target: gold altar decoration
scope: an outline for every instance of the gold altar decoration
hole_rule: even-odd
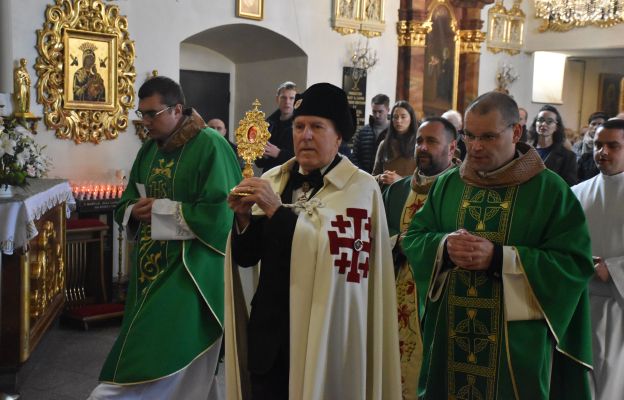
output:
[[[384,11],[385,5],[385,0],[334,0],[334,6],[332,16],[332,28],[337,32],[344,35],[359,33],[369,38],[380,36],[385,29]]]
[[[425,47],[426,36],[432,29],[430,21],[421,22],[413,21],[401,20],[397,22],[398,47]]]
[[[459,30],[460,44],[460,54],[480,54],[481,50],[481,43],[485,41],[486,37],[485,33],[479,30]]]
[[[128,127],[128,112],[134,102],[134,83],[136,75],[133,63],[135,56],[134,42],[129,39],[127,18],[121,15],[118,6],[104,4],[102,0],[55,0],[55,5],[47,6],[44,27],[37,31],[37,47],[39,54],[35,67],[39,79],[37,83],[37,99],[44,107],[44,120],[47,127],[56,130],[56,136],[63,139],[71,139],[76,143],[91,142],[96,144],[103,140],[111,140]]]
[[[606,28],[624,22],[624,12],[622,8],[622,2],[619,0],[535,0],[535,6],[536,18],[543,19],[542,23],[538,29],[540,32],[551,31],[563,32],[568,31],[576,27],[582,27],[592,25],[602,28]]]
[[[50,303],[64,288],[64,280],[65,272],[63,258],[63,248],[57,237],[53,221],[46,221],[43,226],[43,231],[39,235],[37,249],[33,251],[33,259],[30,264],[31,293],[30,304],[30,317],[35,318],[43,314]]]
[[[237,154],[245,161],[245,166],[243,172],[245,178],[253,177],[253,172],[251,164],[257,159],[263,156],[266,145],[271,135],[268,129],[268,124],[265,119],[265,113],[259,110],[260,103],[257,99],[252,103],[253,109],[246,112],[245,117],[239,121],[239,125],[236,131]]]
[[[502,0],[497,0],[495,4],[488,11],[487,38],[487,49],[496,54],[503,51],[511,55],[515,55],[519,53],[523,44],[525,15],[520,6],[522,0],[515,0],[511,9],[507,10],[503,4]]]
[[[20,257],[21,290],[20,325],[20,361],[26,361],[42,335],[42,329],[50,323],[50,319],[55,317],[63,305],[65,284],[65,203],[62,204],[47,212],[38,222],[39,235],[31,241],[29,251]]]

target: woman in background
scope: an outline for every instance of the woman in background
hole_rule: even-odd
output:
[[[564,128],[561,116],[557,109],[550,105],[545,105],[540,110],[529,129],[532,144],[536,149],[540,155],[546,167],[559,175],[571,186],[577,182],[577,170],[576,157],[574,153],[562,146],[565,139]]]
[[[391,121],[386,138],[380,144],[378,148],[372,173],[380,184],[382,189],[403,177],[413,174],[416,167],[416,161],[414,157],[416,134],[419,125],[415,112],[410,104],[407,101],[401,100],[395,103],[391,111]]]

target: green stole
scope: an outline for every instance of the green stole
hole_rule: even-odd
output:
[[[151,139],[142,147],[133,166],[127,188],[116,211],[116,220],[120,223],[127,207],[140,197],[135,183],[145,184],[147,197],[166,198],[181,202],[183,218],[197,238],[192,240],[151,240],[151,224],[140,224],[133,256],[133,266],[130,274],[125,316],[120,334],[104,365],[100,377],[100,381],[118,384],[133,384],[153,381],[180,371],[208,350],[223,333],[224,301],[223,260],[226,240],[234,217],[226,202],[227,194],[241,179],[238,162],[231,148],[221,136],[209,129],[204,129],[181,146],[169,151],[162,151]]]
[[[463,182],[458,169],[442,176],[435,182],[425,205],[415,216],[403,242],[404,251],[412,266],[417,288],[423,328],[424,355],[418,393],[426,399],[514,399],[581,398],[588,394],[587,366],[591,363],[591,346],[586,284],[592,273],[589,239],[582,210],[564,182],[549,171],[543,171],[524,183],[502,187],[477,187]],[[531,289],[547,320],[506,321],[504,309],[504,289],[501,280],[490,276],[484,271],[469,271],[454,267],[437,281],[433,282],[436,257],[440,257],[439,244],[446,234],[461,228],[501,245],[515,246]],[[438,296],[428,297],[429,293],[442,293]]]

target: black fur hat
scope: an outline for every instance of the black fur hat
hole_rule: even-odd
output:
[[[294,108],[294,119],[298,116],[316,116],[326,118],[332,120],[335,126],[337,132],[342,138],[343,142],[348,142],[354,134],[355,128],[354,114],[348,102],[346,93],[340,88],[328,83],[317,83],[308,88],[295,103]]]

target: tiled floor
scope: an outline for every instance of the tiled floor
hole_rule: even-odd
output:
[[[100,369],[119,331],[119,323],[114,324],[108,323],[108,325],[91,325],[89,330],[85,331],[56,324],[44,337],[35,351],[21,369],[20,400],[85,400],[96,385]],[[218,379],[220,386],[219,393],[224,393],[223,365],[220,365]]]
[[[56,325],[46,334],[33,354],[21,370],[20,377],[20,400],[85,400],[96,385],[100,369],[119,331],[119,323],[113,325],[109,324],[105,325],[92,325],[88,331]]]

